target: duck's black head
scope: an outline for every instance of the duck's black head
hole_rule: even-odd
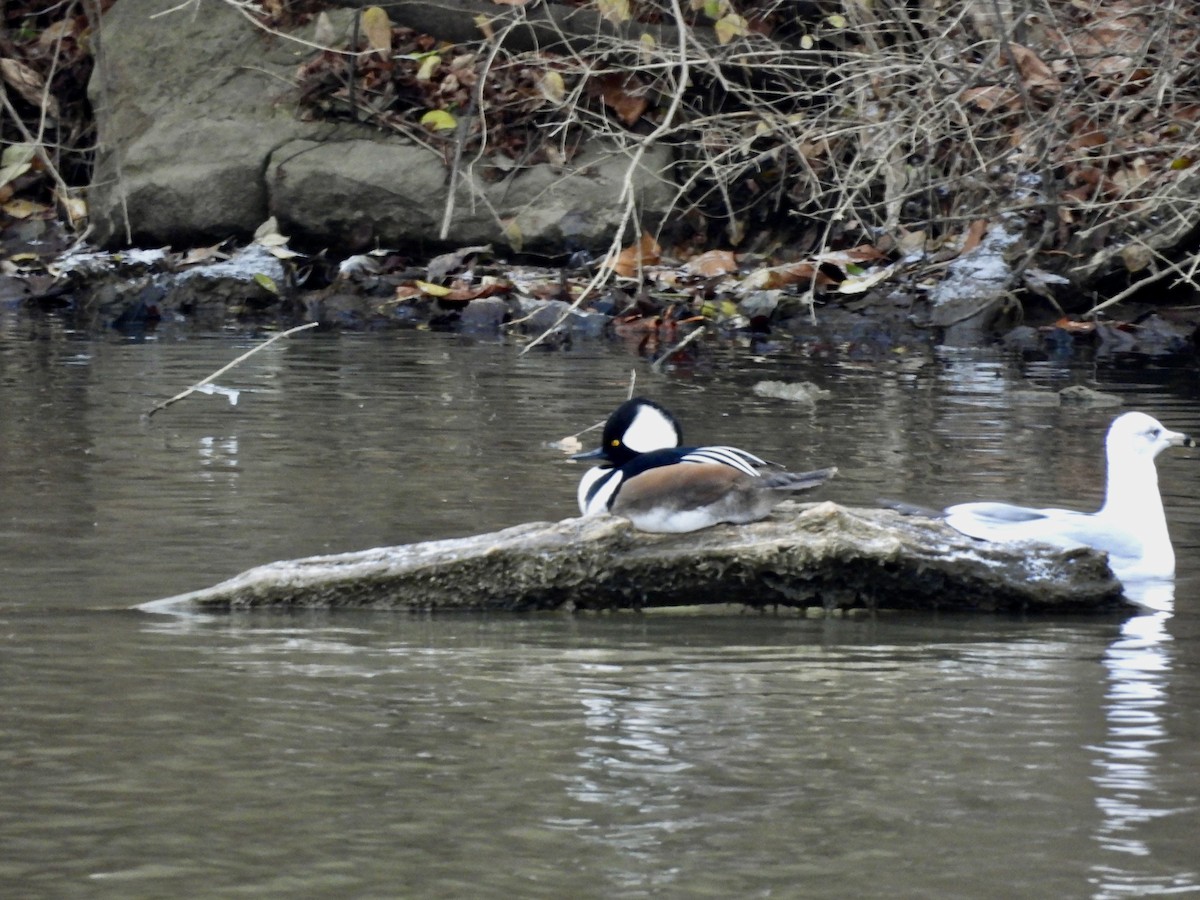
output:
[[[600,447],[594,450],[578,454],[571,458],[578,460],[600,459],[613,466],[621,466],[641,454],[655,450],[675,448],[682,444],[682,430],[676,419],[662,406],[646,398],[634,398],[625,402],[614,411],[605,424]]]

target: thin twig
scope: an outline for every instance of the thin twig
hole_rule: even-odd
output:
[[[608,279],[615,270],[628,223],[635,217],[637,200],[633,182],[646,151],[670,130],[678,113],[689,82],[690,60],[687,50],[687,37],[691,30],[686,26],[679,0],[670,0],[679,36],[679,62],[676,86],[671,99],[671,103],[658,126],[639,143],[626,170],[621,197],[625,202],[625,207],[618,227],[607,252],[595,274],[569,308],[563,311],[557,320],[539,336],[524,348],[519,355],[523,356],[555,331],[591,294],[597,287]]]
[[[276,341],[301,331],[319,326],[319,322],[310,322],[284,331],[274,336],[243,354],[210,375],[171,398],[158,404],[146,413],[146,418],[151,417],[157,412],[183,399],[200,388],[210,383],[254,354],[260,351]]]
[[[700,325],[683,339],[663,353],[651,366],[651,370],[657,372],[661,372],[662,368],[669,359],[675,354],[702,335],[706,330],[705,325]]]
[[[1153,274],[1133,284],[1106,300],[1094,306],[1081,315],[1082,319],[1092,318],[1098,313],[1122,302],[1150,285],[1159,281],[1171,274],[1175,273],[1183,275],[1183,269],[1175,264],[1169,264],[1168,266]]]

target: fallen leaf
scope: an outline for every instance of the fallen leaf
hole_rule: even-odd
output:
[[[429,82],[438,66],[441,62],[441,57],[436,54],[427,54],[422,61],[414,78],[419,82]]]
[[[968,253],[980,244],[987,231],[987,221],[984,219],[978,219],[971,222],[966,231],[961,251],[962,255]]]
[[[275,216],[271,216],[255,230],[253,237],[254,241],[263,244],[267,244],[272,243],[276,245],[285,244],[288,238],[279,234],[277,220]]]
[[[731,13],[722,17],[714,23],[714,31],[717,37],[719,44],[723,45],[727,44],[735,38],[745,36],[749,33],[747,21],[743,16]]]
[[[603,103],[614,110],[620,120],[628,126],[634,125],[649,106],[645,96],[646,88],[637,76],[631,73],[608,73],[597,78]]]
[[[630,0],[596,0],[597,9],[603,18],[615,24],[619,24],[629,21],[631,16]]]
[[[46,205],[19,198],[5,203],[0,209],[10,216],[17,219],[25,219],[33,217],[45,217],[53,211]]]
[[[637,243],[628,246],[620,252],[612,270],[619,276],[629,278],[635,277],[643,266],[658,263],[661,257],[661,248],[657,241],[648,233],[644,233]]]
[[[417,280],[413,283],[421,292],[434,297],[444,297],[450,294],[452,289],[450,287],[433,284],[425,281]]]
[[[488,16],[481,14],[477,14],[473,20],[475,25],[479,30],[487,41],[492,41],[496,35],[492,26],[492,21]]]
[[[1128,272],[1136,273],[1149,267],[1153,261],[1153,253],[1150,248],[1139,242],[1126,244],[1120,251],[1120,256]]]
[[[512,249],[518,253],[522,250],[524,241],[523,234],[516,217],[512,217],[502,221],[502,227],[504,238]]]
[[[563,77],[559,72],[551,70],[543,74],[538,83],[539,90],[543,97],[555,104],[561,103],[565,96],[565,85]]]
[[[5,148],[0,158],[0,185],[7,184],[31,169],[33,160],[36,154],[36,147],[32,144],[14,144]]]
[[[735,254],[731,251],[721,250],[713,250],[701,254],[689,260],[684,267],[688,274],[704,277],[713,277],[729,274],[737,271],[738,266]]]
[[[836,291],[841,294],[858,294],[866,291],[891,277],[896,271],[897,265],[882,267],[861,275],[850,275],[838,284]]]
[[[441,131],[452,130],[457,127],[457,121],[453,115],[445,110],[435,109],[427,112],[420,118],[420,124],[426,128],[433,131]]]
[[[63,39],[77,37],[81,20],[69,16],[47,26],[38,37],[38,44],[42,47],[47,48]]]
[[[219,259],[228,259],[229,255],[221,251],[221,242],[210,246],[193,248],[180,259],[179,266],[185,266],[206,263]]]
[[[1020,44],[1011,42],[1007,45],[1011,58],[1027,88],[1032,91],[1043,93],[1058,93],[1062,86],[1052,69],[1032,50]]]
[[[492,254],[492,244],[469,246],[433,257],[427,264],[427,279],[431,282],[443,281],[450,273],[462,268],[470,258],[482,254]]]
[[[653,35],[643,32],[639,39],[639,62],[643,65],[647,65],[654,61],[657,43]]]
[[[314,28],[314,33],[313,42],[322,47],[331,47],[337,39],[337,31],[331,19],[326,11],[322,11],[317,16]]]
[[[380,7],[374,6],[368,8],[362,12],[360,21],[362,32],[366,37],[369,48],[385,55],[390,53],[392,46],[392,27],[387,12]]]
[[[73,227],[79,222],[83,221],[88,215],[88,202],[81,197],[64,196],[56,190],[53,198],[58,201],[60,207]]]
[[[0,76],[24,99],[33,106],[42,109],[48,118],[57,120],[59,116],[59,108],[57,100],[54,95],[46,92],[44,78],[33,69],[14,59],[4,58],[0,60]]]
[[[795,284],[812,285],[816,287],[824,287],[836,283],[833,278],[820,271],[815,263],[806,261],[758,269],[742,281],[737,290],[743,293],[753,290],[772,290]]]
[[[1020,95],[1013,89],[995,84],[980,87],[971,88],[963,92],[962,97],[963,102],[969,103],[984,111],[989,111],[1000,108],[1012,111],[1020,107]]]
[[[1084,322],[1065,318],[1061,318],[1054,323],[1054,328],[1061,329],[1073,334],[1091,334],[1095,329],[1095,322]]]

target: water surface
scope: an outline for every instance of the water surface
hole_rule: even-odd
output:
[[[520,358],[504,343],[436,334],[304,335],[271,346],[221,383],[243,390],[236,407],[222,397],[194,396],[144,422],[143,412],[242,353],[260,337],[170,331],[143,341],[75,335],[56,323],[0,318],[0,847],[0,882],[13,897],[213,897],[1113,897],[1200,894],[1194,839],[1200,824],[1200,503],[1193,453],[1162,460],[1159,472],[1181,566],[1173,610],[1128,617],[1035,618],[902,615],[837,620],[755,615],[423,616],[345,612],[174,618],[129,611],[134,604],[206,585],[268,560],[459,535],[572,514],[579,471],[547,444],[603,418],[624,396],[632,369],[641,390],[677,411],[691,440],[735,443],[792,465],[841,467],[823,496],[854,504],[885,496],[934,505],[985,496],[1084,507],[1099,504],[1103,472],[1099,446],[1112,410],[1046,408],[1016,393],[1080,383],[1116,393],[1178,429],[1200,433],[1195,371],[1187,366],[1030,362],[985,353],[893,354],[716,344],[658,377],[625,349],[598,343]],[[761,379],[813,381],[832,395],[812,408],[754,396]]]

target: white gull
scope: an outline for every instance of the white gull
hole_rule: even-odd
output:
[[[948,525],[969,536],[996,542],[1036,541],[1066,548],[1083,545],[1107,552],[1112,572],[1122,581],[1173,577],[1176,563],[1159,490],[1155,457],[1169,446],[1196,447],[1194,440],[1185,434],[1168,430],[1154,418],[1141,412],[1128,412],[1114,419],[1106,438],[1107,482],[1105,501],[1099,512],[1089,513],[1053,508],[1030,508],[995,502],[973,502],[951,506],[944,511]]]

